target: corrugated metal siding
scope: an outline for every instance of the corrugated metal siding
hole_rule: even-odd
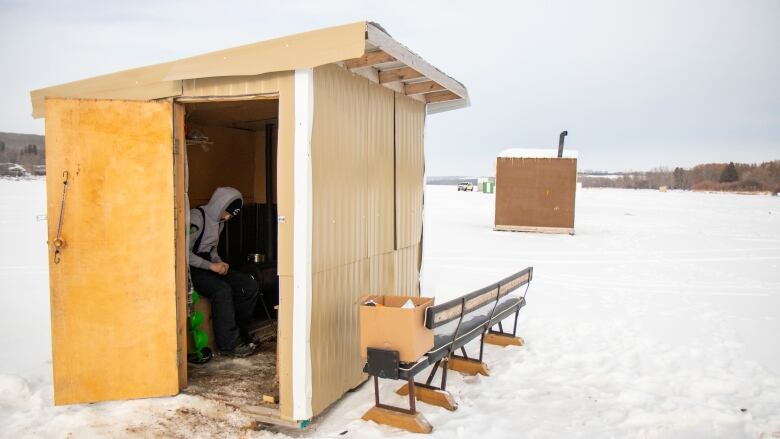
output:
[[[358,301],[367,289],[368,259],[330,269],[313,275],[313,301],[311,329],[312,375],[312,410],[315,415],[342,396],[344,392],[356,386],[363,381],[362,366],[359,348],[359,330]]]
[[[395,251],[391,251],[380,255],[369,256],[369,291],[365,294],[391,295],[395,295],[397,291],[395,287]]]
[[[418,244],[395,251],[395,271],[394,282],[397,295],[406,296],[419,296],[419,253]]]
[[[182,95],[191,97],[204,96],[234,96],[258,94],[276,94],[280,91],[281,81],[290,76],[290,72],[276,72],[259,75],[251,76],[241,76],[219,77],[192,79],[182,81]]]
[[[312,323],[311,334],[313,413],[319,413],[364,379],[359,349],[358,299],[366,294],[419,295],[419,250],[422,226],[424,104],[394,93],[334,64],[314,69],[314,114],[312,140],[312,223]]]
[[[359,348],[358,298],[367,292],[369,274],[366,213],[367,207],[367,179],[368,155],[366,145],[368,137],[368,82],[334,65],[314,69],[314,108],[312,138],[312,305],[311,347],[312,375],[312,411],[316,415],[363,379]]]
[[[366,181],[368,164],[366,142],[368,134],[368,84],[366,80],[351,74],[336,66],[331,65],[315,69],[314,85],[314,113],[312,137],[312,237],[312,272],[316,273],[365,259],[368,255],[366,222],[367,185]]]
[[[377,84],[369,83],[368,90],[369,94],[368,123],[368,141],[366,145],[368,156],[368,165],[364,170],[367,174],[368,201],[366,214],[368,221],[368,255],[373,256],[390,252],[394,250],[394,134],[393,112],[394,108],[394,93],[386,88]]]
[[[396,128],[396,225],[397,243],[396,248],[401,249],[420,243],[422,234],[422,217],[424,178],[424,159],[423,140],[425,117],[425,104],[419,102],[402,95],[396,94],[395,124]]]

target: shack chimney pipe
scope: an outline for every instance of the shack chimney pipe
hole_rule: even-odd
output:
[[[564,143],[564,139],[568,134],[569,133],[565,130],[560,133],[559,139],[558,152],[558,158],[562,158],[563,154]]]

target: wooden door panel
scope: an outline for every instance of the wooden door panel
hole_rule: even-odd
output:
[[[168,102],[110,101],[49,98],[46,102],[47,179],[52,340],[55,405],[178,394],[179,378],[177,350],[177,308],[175,264],[173,141],[173,104]],[[65,245],[55,263],[53,244],[57,232],[63,189],[63,172],[69,175],[62,218],[61,235]]]

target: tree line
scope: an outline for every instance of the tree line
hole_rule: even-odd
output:
[[[12,163],[20,165],[31,172],[35,165],[43,165],[45,162],[45,149],[35,144],[31,144],[21,147],[8,147],[4,141],[0,141],[0,163]]]
[[[604,187],[642,189],[658,189],[664,186],[671,189],[714,191],[757,192],[770,192],[777,194],[780,190],[780,159],[759,164],[727,163],[713,163],[697,165],[689,169],[678,167],[671,170],[667,168],[656,168],[647,172],[625,173],[616,178],[609,178],[594,176],[583,176],[580,180],[584,187]]]

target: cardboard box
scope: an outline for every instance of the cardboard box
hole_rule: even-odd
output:
[[[394,350],[398,350],[401,362],[415,362],[434,346],[434,335],[432,330],[427,329],[424,325],[425,311],[428,307],[433,305],[434,299],[425,297],[387,296],[368,296],[360,300],[360,345],[362,358],[367,358],[367,347]],[[415,308],[401,308],[410,298],[415,305]],[[372,299],[378,306],[369,306],[364,304]]]

